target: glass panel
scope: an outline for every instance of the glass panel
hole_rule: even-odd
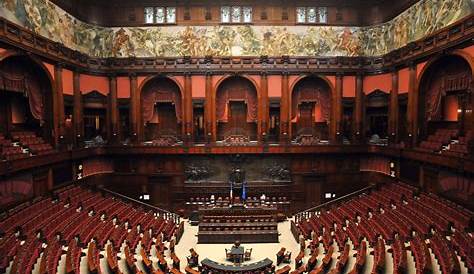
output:
[[[327,23],[327,8],[325,7],[320,7],[319,10],[319,22],[323,23]]]
[[[175,23],[176,21],[176,8],[174,7],[167,7],[166,11],[167,19],[166,18],[168,24],[169,23]]]
[[[316,23],[317,16],[316,13],[316,8],[314,7],[308,7],[307,12],[308,13],[307,18],[307,22],[310,23]]]
[[[144,13],[145,23],[149,24],[154,22],[154,18],[153,18],[154,16],[153,11],[154,11],[153,7],[147,7],[144,9]]]
[[[251,23],[252,21],[252,7],[243,7],[243,21],[246,23]]]
[[[241,8],[238,6],[233,6],[232,9],[232,15],[231,13],[232,18],[232,22],[241,22]]]
[[[165,14],[164,10],[165,11],[163,7],[156,7],[155,9],[156,23],[165,23]]]
[[[225,6],[221,7],[221,22],[225,23],[229,23],[230,21],[230,7],[228,6]]]
[[[306,11],[307,10],[303,7],[297,7],[296,11],[297,23],[305,23]]]

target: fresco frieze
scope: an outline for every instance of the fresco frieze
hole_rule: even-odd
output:
[[[111,28],[92,25],[78,20],[47,0],[2,0],[0,4],[0,16],[25,27],[45,37],[61,43],[70,48],[95,57],[166,57],[189,56],[258,56],[262,55],[275,56],[287,55],[296,56],[379,56],[401,47],[411,42],[422,38],[472,13],[473,0],[425,0],[417,3],[387,23],[366,27],[314,26],[264,26],[238,25],[220,26],[160,26]]]

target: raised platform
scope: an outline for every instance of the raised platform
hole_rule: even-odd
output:
[[[198,231],[198,243],[201,244],[206,243],[213,244],[234,243],[235,241],[239,241],[242,243],[278,243],[278,232],[277,228],[272,230],[264,230],[260,231],[256,230],[224,231]]]
[[[202,267],[205,270],[221,273],[255,273],[269,269],[270,271],[272,268],[273,261],[267,258],[263,260],[250,264],[242,265],[227,265],[215,262],[207,258],[201,261]]]
[[[278,242],[278,232],[276,218],[277,209],[274,207],[259,207],[247,208],[240,205],[229,207],[203,207],[199,209],[200,219],[198,237],[198,243],[233,243],[236,241],[243,243],[274,243]]]

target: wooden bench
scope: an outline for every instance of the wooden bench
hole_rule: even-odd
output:
[[[180,269],[180,260],[176,255],[174,252],[171,252],[170,256],[173,262],[173,268]]]
[[[290,272],[291,268],[289,265],[288,265],[284,266],[284,267],[277,270],[276,270],[275,274],[288,274]]]
[[[188,266],[186,266],[185,270],[186,274],[200,274],[200,272],[196,270],[195,270],[192,268]]]

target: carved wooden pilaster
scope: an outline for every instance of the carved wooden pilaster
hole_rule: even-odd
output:
[[[357,74],[356,77],[356,89],[354,118],[353,137],[354,142],[359,143],[361,142],[364,135],[363,128],[363,75],[361,74]]]
[[[54,125],[54,139],[57,144],[62,144],[64,141],[64,130],[65,126],[64,109],[64,105],[62,76],[62,72],[63,68],[61,63],[54,66],[55,82],[55,93],[53,101],[54,103],[54,119],[53,117]]]
[[[282,72],[281,88],[281,92],[280,115],[280,141],[284,143],[288,142],[290,137],[289,134],[290,130],[289,129],[290,125],[289,121],[290,117],[289,109],[290,105],[289,97],[290,95],[289,86],[289,77],[288,72]]]
[[[129,74],[130,84],[130,108],[129,106],[130,114],[130,132],[131,138],[134,143],[138,143],[139,141],[139,131],[138,102],[139,98],[138,93],[137,81],[137,77],[135,74],[131,74],[130,76]]]
[[[184,91],[183,118],[183,123],[184,121],[183,128],[184,132],[182,133],[184,134],[183,138],[188,142],[190,142],[193,138],[193,117],[192,94],[192,81],[191,74],[189,73],[185,73],[184,84]]]
[[[399,128],[398,121],[399,114],[398,95],[398,83],[399,79],[397,69],[392,72],[392,85],[390,94],[389,117],[389,126],[388,130],[389,138],[390,143],[399,143],[398,128]]]
[[[73,119],[75,142],[75,146],[78,147],[82,145],[83,135],[84,137],[83,111],[82,96],[80,88],[80,74],[78,71],[74,71],[73,74]]]
[[[209,72],[206,73],[205,82],[205,94],[206,100],[205,98],[204,118],[205,128],[204,126],[207,143],[208,142],[212,142],[210,141],[215,140],[215,136],[213,128],[213,114],[214,112],[212,108],[213,108],[213,98],[214,96],[212,90],[212,74]]]
[[[416,64],[409,64],[409,71],[408,102],[407,109],[408,113],[407,118],[407,126],[408,132],[407,141],[407,145],[411,147],[416,145],[418,137],[418,94],[416,94]]]
[[[119,112],[118,108],[117,87],[117,77],[114,75],[110,76],[109,77],[109,86],[110,92],[109,96],[110,100],[110,107],[109,105],[110,111],[109,110],[110,115],[110,131],[111,129],[110,136],[111,142],[115,143],[119,141]]]

